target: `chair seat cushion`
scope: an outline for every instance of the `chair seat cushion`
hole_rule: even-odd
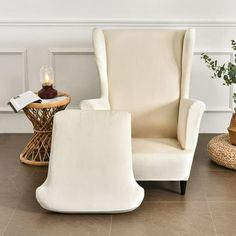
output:
[[[192,161],[193,151],[185,150],[182,149],[177,139],[161,138],[133,138],[132,142],[133,164],[134,172],[136,180],[187,180],[189,177]]]

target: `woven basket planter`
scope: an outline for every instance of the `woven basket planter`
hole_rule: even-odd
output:
[[[233,113],[231,120],[230,125],[228,128],[229,135],[231,144],[234,145],[236,145],[236,113]]]

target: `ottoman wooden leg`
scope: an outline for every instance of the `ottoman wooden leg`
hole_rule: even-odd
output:
[[[185,195],[187,183],[187,181],[180,181],[180,183],[181,195]]]

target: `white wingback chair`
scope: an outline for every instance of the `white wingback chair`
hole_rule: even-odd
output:
[[[96,29],[93,33],[94,46],[97,65],[100,77],[101,97],[97,99],[85,100],[80,103],[80,109],[86,109],[121,110],[130,112],[132,117],[132,143],[133,163],[134,173],[137,180],[180,181],[181,185],[181,193],[185,194],[186,184],[189,177],[194,154],[197,142],[201,117],[205,109],[205,105],[199,101],[189,99],[189,93],[190,77],[194,43],[195,33],[194,29],[183,30],[175,29],[135,29],[113,30],[104,30]]]

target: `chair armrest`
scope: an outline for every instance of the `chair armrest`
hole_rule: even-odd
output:
[[[96,99],[84,100],[80,102],[80,106],[79,104],[81,110],[110,110],[110,106],[109,101],[103,98],[98,98]]]
[[[194,150],[195,150],[198,138],[199,129],[200,127],[200,123],[203,113],[205,110],[205,105],[203,102],[191,99],[186,98],[182,98],[180,102],[177,133],[177,137],[180,144],[183,149]]]

